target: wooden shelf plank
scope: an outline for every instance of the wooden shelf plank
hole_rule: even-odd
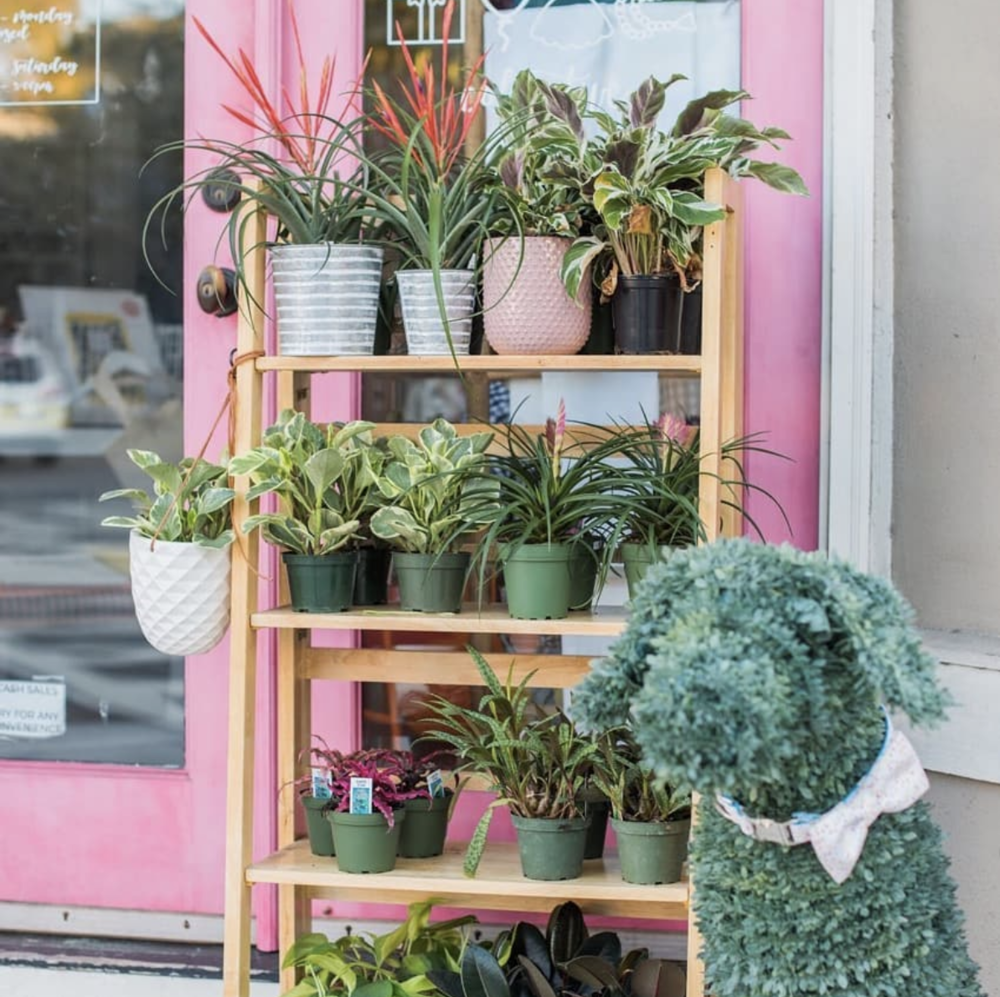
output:
[[[442,904],[530,912],[549,912],[556,903],[573,899],[586,913],[650,918],[687,919],[687,882],[646,887],[622,882],[616,855],[584,863],[584,873],[579,879],[553,882],[528,880],[522,876],[516,845],[499,843],[488,845],[476,878],[466,878],[461,870],[465,843],[449,843],[443,856],[430,859],[399,859],[395,871],[369,876],[340,873],[335,859],[312,856],[307,841],[302,840],[247,868],[247,880],[252,883],[297,884],[308,888],[313,897],[407,904],[419,899],[434,897]]]
[[[505,607],[485,607],[481,610],[474,604],[463,607],[462,613],[421,613],[390,609],[378,610],[354,609],[340,613],[316,613],[294,612],[289,606],[253,613],[250,624],[256,628],[340,630],[369,630],[431,633],[567,635],[616,636],[625,628],[626,612],[624,608],[602,609],[595,613],[571,612],[567,618],[554,620],[524,620],[511,618]]]
[[[470,655],[464,651],[359,649],[308,648],[303,651],[303,674],[305,678],[361,682],[400,683],[419,681],[448,685],[479,685],[483,681]],[[556,655],[493,653],[483,655],[492,668],[504,679],[513,665],[512,679],[516,684],[531,672],[535,673],[529,681],[529,687],[562,689],[576,686],[589,671],[591,657],[581,655]]]
[[[512,373],[534,373],[547,370],[572,371],[655,371],[695,375],[701,372],[701,356],[648,354],[644,355],[497,356],[491,355],[462,355],[459,360],[463,372]],[[393,355],[389,356],[352,356],[318,357],[269,356],[257,359],[256,368],[262,371],[292,371],[333,372],[337,371],[386,372],[417,375],[433,373],[456,373],[455,364],[450,356],[421,356]]]

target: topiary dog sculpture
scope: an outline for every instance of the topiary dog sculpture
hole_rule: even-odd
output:
[[[704,795],[690,857],[708,989],[715,997],[802,997],[809,994],[870,997],[983,997],[969,956],[939,833],[920,797],[927,783],[909,741],[893,728],[883,704],[924,725],[942,717],[946,701],[911,623],[912,611],[888,583],[818,555],[731,539],[679,552],[650,570],[634,601],[628,629],[573,695],[574,717],[590,730],[630,721],[648,762],[671,783],[688,783]]]

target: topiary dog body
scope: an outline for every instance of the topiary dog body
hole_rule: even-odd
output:
[[[711,804],[721,794],[737,802],[748,816],[786,822],[798,814],[825,814],[846,798],[875,764],[888,733],[885,706],[907,714],[916,725],[941,718],[947,701],[935,679],[935,664],[922,650],[909,607],[888,583],[816,554],[733,539],[679,552],[651,569],[634,601],[627,631],[575,692],[574,717],[591,730],[630,721],[648,762],[671,783],[688,783],[705,796],[690,856],[708,988],[715,997],[786,997],[831,994],[872,997],[982,997],[975,964],[969,958],[939,833],[922,801],[874,819],[851,875],[838,886],[808,842],[794,846],[753,839]]]

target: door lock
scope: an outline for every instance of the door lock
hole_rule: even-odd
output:
[[[197,280],[197,296],[199,305],[205,313],[221,318],[235,313],[239,307],[236,292],[236,275],[232,269],[208,265],[200,273]]]

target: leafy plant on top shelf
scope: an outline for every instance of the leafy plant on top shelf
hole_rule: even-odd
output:
[[[458,972],[468,942],[466,928],[477,923],[473,914],[435,923],[430,922],[433,900],[410,904],[406,920],[391,931],[382,935],[349,933],[333,940],[320,933],[308,934],[298,939],[285,955],[282,968],[297,967],[302,969],[304,978],[282,997],[417,997],[438,992],[428,975],[433,972]]]
[[[492,520],[496,512],[496,483],[484,475],[485,453],[493,438],[492,431],[461,436],[445,419],[437,419],[433,424],[422,428],[415,440],[400,436],[389,438],[388,445],[389,457],[378,483],[384,504],[371,517],[371,530],[375,536],[406,552],[437,554],[457,549],[469,534]]]
[[[99,496],[101,502],[124,498],[133,502],[134,516],[108,516],[101,522],[103,526],[136,530],[141,536],[165,541],[189,543],[204,547],[223,548],[233,543],[234,535],[231,525],[231,506],[235,493],[229,486],[226,467],[187,457],[177,464],[166,462],[156,453],[130,448],[127,453],[131,461],[153,479],[152,495],[141,489],[127,488],[108,491]]]
[[[568,902],[553,908],[544,934],[532,924],[520,922],[501,934],[490,948],[480,945],[469,945],[465,950],[460,971],[433,971],[428,975],[446,997],[643,997],[680,997],[684,991],[684,973],[677,965],[660,959],[650,959],[647,949],[635,949],[623,955],[620,937],[609,930],[590,935],[580,909],[575,903]]]
[[[244,525],[244,533],[260,527],[267,540],[291,552],[313,555],[332,553],[348,544],[358,536],[363,505],[357,497],[344,491],[345,474],[350,463],[359,461],[363,450],[350,446],[353,439],[369,434],[374,424],[360,421],[341,426],[332,423],[325,431],[311,422],[301,413],[286,409],[264,434],[260,445],[230,461],[229,470],[232,475],[249,475],[252,485],[247,494],[248,501],[272,494],[282,501],[281,511],[250,516]]]
[[[429,714],[422,739],[446,743],[462,759],[457,771],[473,771],[485,777],[498,797],[487,808],[470,841],[465,860],[466,875],[474,875],[481,859],[494,809],[505,804],[517,816],[557,818],[580,816],[578,796],[585,783],[591,761],[598,750],[595,742],[579,735],[563,712],[541,713],[528,688],[530,674],[515,686],[510,674],[503,684],[482,655],[475,648],[468,648],[487,689],[476,709],[468,709],[437,695],[424,700]]]

